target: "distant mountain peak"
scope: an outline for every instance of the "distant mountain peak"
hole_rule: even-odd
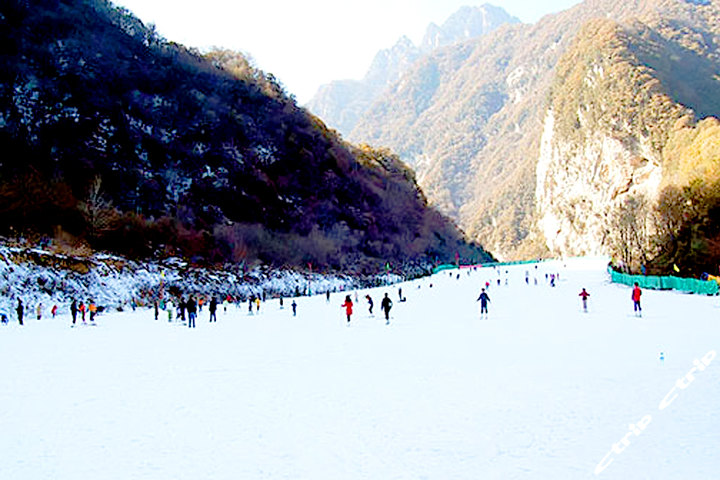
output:
[[[519,23],[518,19],[508,14],[504,9],[488,4],[480,6],[463,6],[440,26],[435,23],[430,23],[419,46],[404,34],[393,46],[379,51],[376,55],[362,80],[354,80],[336,81],[319,87],[318,91],[308,104],[308,108],[322,117],[324,121],[345,135],[349,135],[355,126],[359,117],[363,115],[377,98],[391,85],[398,81],[414,62],[437,48],[445,46],[489,33],[506,23]]]
[[[431,23],[428,27],[421,43],[421,51],[429,52],[437,48],[457,42],[488,34],[503,24],[512,23],[520,23],[519,19],[512,16],[503,9],[486,3],[480,6],[463,6],[446,20],[441,26]]]

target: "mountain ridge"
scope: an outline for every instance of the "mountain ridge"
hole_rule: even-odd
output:
[[[346,137],[350,134],[358,120],[383,92],[400,79],[405,71],[415,62],[436,49],[489,33],[505,23],[519,23],[518,19],[509,15],[504,9],[487,4],[476,7],[463,7],[452,15],[440,26],[432,23],[428,26],[421,42],[417,46],[406,36],[401,36],[394,46],[378,51],[362,80],[337,80],[319,87],[318,91],[308,103],[307,108],[319,116]]]

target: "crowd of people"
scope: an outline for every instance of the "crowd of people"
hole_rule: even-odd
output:
[[[245,299],[236,299],[228,294],[220,302],[217,295],[178,295],[155,299],[152,303],[155,320],[159,320],[162,311],[170,323],[176,321],[191,328],[196,328],[198,315],[207,306],[209,323],[216,323],[218,308],[222,305],[224,313],[228,313],[228,307],[234,304],[238,309],[241,303],[247,301],[248,315],[260,315],[262,305],[267,299],[266,292],[251,295]],[[69,307],[73,327],[79,323],[83,325],[95,325],[96,316],[105,309],[97,305],[93,300],[83,301],[72,300]],[[18,299],[16,310],[18,324],[23,325],[28,312],[34,311],[37,321],[42,320],[46,310],[40,302],[31,309],[24,305],[22,299]],[[482,285],[477,300],[480,304],[480,318],[487,318],[489,314],[490,297],[488,293],[491,285],[491,281],[485,281]],[[344,310],[347,325],[351,323],[355,307],[358,302],[358,295],[355,291],[355,300],[347,293],[341,306]],[[394,304],[386,291],[380,303],[386,325],[390,325],[390,313]],[[642,316],[641,299],[642,291],[636,282],[631,294],[635,315]],[[583,287],[578,295],[581,300],[583,312],[587,313],[590,293]],[[555,287],[560,278],[560,273],[545,273],[545,280],[550,287]],[[531,277],[530,270],[525,271],[525,283],[537,285],[539,276],[535,265],[535,273]],[[365,297],[369,316],[374,317],[373,309],[375,304],[369,292]],[[297,316],[298,302],[294,297],[291,304],[292,315]],[[398,290],[398,302],[407,302],[401,286]],[[53,318],[59,313],[58,305],[53,305],[49,311]],[[0,312],[0,317],[3,323],[8,323],[9,315],[5,312]],[[502,271],[496,267],[498,274],[497,285],[503,285]],[[460,279],[461,273],[449,272],[448,276]],[[133,299],[130,303],[133,310],[137,309],[139,304]],[[504,285],[508,286],[508,271],[505,269]],[[282,295],[279,300],[280,309],[284,309],[284,300]],[[331,292],[326,291],[326,301],[330,304]],[[429,289],[434,286],[430,282]]]

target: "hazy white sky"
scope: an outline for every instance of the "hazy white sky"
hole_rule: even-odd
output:
[[[394,45],[400,36],[406,35],[418,44],[429,22],[441,24],[463,5],[480,5],[487,2],[480,0],[359,0],[351,2],[338,0],[113,0],[118,5],[124,6],[146,23],[155,23],[159,34],[170,40],[203,50],[215,46],[241,51],[251,56],[259,68],[276,76],[301,103],[307,102],[321,84],[340,79],[361,79],[377,51]],[[502,7],[525,23],[534,23],[545,14],[557,12],[579,3],[581,0],[496,0],[487,3]]]

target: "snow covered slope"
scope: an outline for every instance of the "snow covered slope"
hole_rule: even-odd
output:
[[[0,326],[0,363],[3,367],[0,391],[0,478],[5,479],[421,479],[708,479],[717,476],[720,435],[720,360],[711,358],[720,345],[718,299],[667,292],[643,292],[643,318],[633,317],[629,287],[608,284],[602,260],[575,260],[505,268],[441,273],[433,277],[385,289],[359,291],[352,322],[347,326],[341,304],[345,294],[298,299],[297,317],[275,300],[264,303],[259,314],[249,315],[246,305],[219,313],[219,322],[210,325],[205,309],[194,331],[144,310],[99,316],[97,327],[71,327],[67,317]],[[483,283],[490,281],[490,318],[479,320],[476,299]],[[387,291],[394,302],[389,327],[378,312],[382,294]],[[583,314],[578,294],[583,286],[590,292],[589,313]],[[370,318],[363,297],[369,291],[375,302],[375,316]],[[560,273],[560,281],[554,289],[545,280],[545,273]],[[398,286],[408,302],[398,302]]]

